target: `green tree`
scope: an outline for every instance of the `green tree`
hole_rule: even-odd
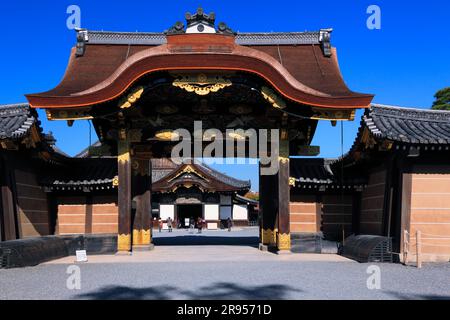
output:
[[[435,100],[433,104],[432,109],[437,110],[449,110],[450,112],[450,87],[446,87],[446,88],[439,90],[435,95]]]

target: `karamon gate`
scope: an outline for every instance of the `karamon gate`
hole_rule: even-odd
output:
[[[278,129],[280,145],[278,155],[279,171],[272,175],[260,175],[261,243],[275,247],[281,251],[290,249],[289,196],[289,156],[312,155],[316,150],[310,146],[319,120],[337,121],[353,119],[357,108],[368,108],[374,96],[351,92],[345,84],[340,73],[335,50],[330,43],[331,30],[297,33],[235,33],[223,22],[216,27],[214,14],[207,15],[200,8],[195,15],[186,14],[187,24],[178,23],[164,33],[120,33],[77,30],[77,45],[73,49],[65,76],[56,88],[44,93],[27,95],[31,107],[46,109],[48,119],[67,121],[69,125],[78,120],[91,120],[102,143],[118,160],[118,189],[119,223],[118,250],[124,253],[141,246],[148,246],[152,243],[151,200],[152,194],[151,159],[169,157],[176,142],[172,141],[177,129],[187,129],[194,137],[194,121],[201,121],[203,130],[214,128],[220,130],[226,138],[228,129]],[[250,137],[234,134],[233,138],[249,151]],[[132,216],[132,201],[136,202],[136,214]],[[244,156],[255,157],[253,153],[246,152]],[[237,144],[234,151],[239,152]]]

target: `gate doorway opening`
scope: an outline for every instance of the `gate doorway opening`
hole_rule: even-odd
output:
[[[190,204],[188,205],[177,205],[177,219],[178,227],[186,229],[190,227],[190,221],[192,218],[194,222],[197,222],[198,218],[202,218],[203,220],[203,206],[200,204],[196,204],[194,205]]]

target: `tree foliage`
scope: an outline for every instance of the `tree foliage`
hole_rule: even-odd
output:
[[[450,87],[446,87],[446,88],[439,90],[435,95],[435,100],[433,104],[432,109],[437,110],[449,110],[450,112]]]

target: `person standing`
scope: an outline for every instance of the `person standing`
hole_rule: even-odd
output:
[[[232,222],[231,218],[228,218],[227,222],[228,232],[231,232],[232,226]]]
[[[199,235],[200,234],[202,233],[203,225],[203,220],[200,216],[197,220],[197,226]]]
[[[160,232],[161,234],[163,227],[163,222],[161,218],[159,218],[158,223],[159,234]]]
[[[169,217],[167,221],[167,225],[168,227],[169,233],[172,233],[173,229],[173,222],[171,218]]]

